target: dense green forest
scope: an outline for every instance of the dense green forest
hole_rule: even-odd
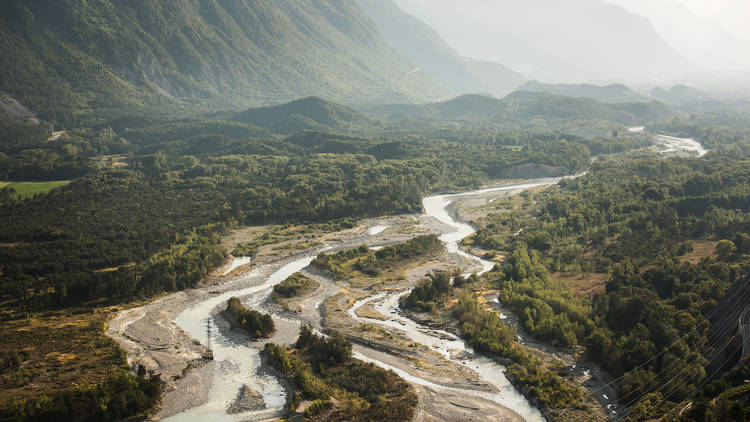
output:
[[[295,389],[295,395],[290,405],[290,412],[294,413],[303,398],[314,402],[304,411],[304,420],[318,421],[386,420],[391,421],[410,421],[418,400],[412,387],[395,373],[381,369],[370,363],[366,363],[352,358],[352,344],[339,334],[334,333],[327,338],[315,334],[309,326],[304,325],[293,351],[273,344],[267,344],[264,350],[264,355],[271,365],[292,381]]]
[[[587,176],[562,182],[558,187],[526,197],[515,210],[489,217],[473,241],[491,249],[513,251],[504,266],[487,275],[501,290],[499,300],[519,315],[521,325],[534,337],[565,347],[584,344],[588,355],[621,380],[618,384],[621,405],[633,406],[634,419],[652,418],[699,391],[707,376],[713,350],[726,344],[729,351],[737,349],[731,332],[718,339],[708,339],[714,311],[730,284],[750,271],[748,243],[750,199],[750,165],[743,147],[738,144],[702,160],[669,159],[617,160],[596,162]],[[606,274],[605,292],[591,296],[577,294],[569,285],[550,274],[559,271]]]
[[[281,102],[307,95],[323,95],[351,103],[428,100],[449,95],[449,91],[423,72],[410,73],[411,64],[386,45],[374,25],[355,2],[282,0],[259,2],[220,0],[207,3],[195,0],[184,0],[168,5],[157,2],[125,3],[107,0],[83,2],[68,0],[7,0],[0,5],[0,51],[4,70],[0,76],[0,91],[15,98],[48,121],[63,123],[68,127],[88,126],[109,119],[127,116],[182,115],[199,111],[209,112],[237,107]]]

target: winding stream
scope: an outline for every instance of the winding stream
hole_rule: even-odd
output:
[[[284,387],[272,376],[259,373],[261,363],[258,344],[238,343],[216,331],[211,337],[215,357],[212,382],[207,402],[164,420],[187,422],[256,420],[282,416],[286,397]],[[461,340],[451,333],[428,328],[400,315],[398,301],[408,290],[395,293],[374,295],[358,302],[348,312],[358,321],[383,325],[402,331],[414,341],[420,343],[441,354],[447,359],[470,369],[496,388],[497,392],[461,389],[424,380],[400,369],[358,353],[355,357],[375,364],[385,369],[392,369],[409,382],[428,387],[447,390],[492,401],[513,410],[527,420],[535,422],[544,421],[541,413],[514,388],[504,375],[505,367],[490,359],[476,354]],[[309,265],[315,256],[330,249],[326,247],[306,256],[295,259],[274,272],[260,285],[215,295],[186,309],[175,318],[174,322],[191,336],[206,344],[206,318],[217,313],[231,296],[241,297],[246,305],[257,308],[268,296],[272,287]],[[560,178],[536,179],[530,183],[485,189],[458,194],[433,196],[423,199],[425,213],[450,227],[440,238],[449,252],[458,254],[476,262],[481,266],[480,274],[491,270],[495,264],[467,253],[459,248],[459,242],[476,231],[471,225],[456,221],[450,214],[449,206],[459,199],[476,195],[517,192],[535,187],[559,183]],[[234,401],[241,386],[247,384],[262,395],[267,407],[263,410],[230,415],[226,413],[227,406]],[[376,310],[390,318],[386,321],[363,319],[355,313],[358,308],[371,301]],[[387,227],[378,225],[368,231],[369,236],[380,233]],[[259,267],[247,276],[256,276],[265,268]]]
[[[449,332],[425,327],[410,319],[402,316],[399,309],[399,299],[410,292],[406,290],[399,292],[374,295],[356,302],[348,311],[349,315],[360,322],[390,327],[404,332],[412,341],[425,345],[450,361],[469,368],[496,388],[499,392],[493,393],[462,389],[461,393],[481,397],[511,409],[528,421],[544,421],[541,412],[510,384],[504,373],[506,368],[493,360],[475,353],[465,342]],[[547,178],[524,184],[485,189],[458,194],[434,196],[423,199],[423,207],[426,214],[451,227],[454,230],[443,234],[440,238],[448,252],[458,254],[478,263],[481,267],[480,275],[491,270],[496,264],[461,250],[458,243],[476,231],[471,225],[458,221],[451,216],[449,206],[459,199],[472,196],[499,193],[519,192],[536,187],[558,183],[561,178]],[[357,309],[371,302],[375,310],[389,319],[379,320],[361,317],[357,313]],[[420,384],[409,376],[397,371],[405,379]],[[380,365],[387,369],[392,369],[386,366]]]
[[[659,152],[666,154],[677,152],[682,152],[695,154],[699,157],[706,155],[709,151],[698,141],[691,138],[681,138],[662,134],[658,134],[653,137],[654,142],[667,148]],[[645,126],[628,127],[628,132],[636,134],[641,134],[645,132]]]
[[[239,344],[228,338],[220,332],[213,332],[212,343],[216,365],[208,400],[202,405],[165,419],[167,421],[189,421],[193,422],[218,421],[242,421],[250,419],[261,419],[281,416],[286,400],[286,391],[275,377],[257,373],[261,366],[260,349],[254,348],[247,344]],[[223,307],[231,297],[244,297],[266,292],[290,276],[308,266],[317,254],[296,259],[277,270],[261,285],[217,295],[186,309],[175,318],[174,322],[191,336],[205,344],[207,339],[206,326],[206,318],[214,314],[216,309]],[[262,411],[230,415],[226,413],[227,406],[235,399],[240,388],[244,384],[250,385],[253,389],[262,395],[267,407]]]
[[[700,142],[690,138],[681,138],[665,135],[657,135],[655,138],[657,142],[663,144],[668,148],[661,153],[681,152],[694,153],[699,157],[701,157],[708,153],[708,150],[704,148]]]

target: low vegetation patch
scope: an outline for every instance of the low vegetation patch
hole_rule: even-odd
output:
[[[295,388],[295,394],[290,411],[295,413],[302,400],[312,401],[301,416],[307,421],[408,421],[412,418],[418,399],[412,387],[393,372],[384,370],[370,363],[366,363],[352,358],[352,344],[339,334],[334,334],[328,338],[316,335],[308,326],[303,326],[300,336],[293,351],[274,344],[267,344],[264,353],[270,364],[291,380]]]
[[[297,241],[290,248],[300,249],[320,245],[313,240],[318,238],[321,233],[338,231],[355,227],[356,223],[355,219],[349,218],[344,218],[325,223],[320,223],[301,225],[286,224],[275,228],[271,231],[264,234],[250,242],[242,243],[238,244],[232,251],[232,255],[236,257],[242,256],[246,256],[250,257],[255,255],[260,247],[268,245],[275,245],[292,241]],[[283,245],[278,248],[283,249]]]
[[[37,194],[44,194],[49,192],[53,189],[58,187],[67,185],[71,181],[57,181],[35,182],[0,182],[0,189],[12,189],[15,193],[23,198],[30,198]]]
[[[452,274],[447,272],[440,272],[432,274],[417,284],[411,292],[401,300],[401,306],[405,308],[425,312],[432,312],[436,310],[439,300],[443,299],[451,293],[454,287],[458,288],[462,287],[466,284],[477,280],[478,276],[475,274],[466,279],[460,274],[460,270],[455,270]],[[450,283],[453,279],[453,284]]]
[[[355,271],[370,277],[377,277],[384,269],[390,269],[394,263],[417,257],[423,256],[428,253],[442,248],[442,244],[435,235],[420,236],[399,244],[385,247],[377,251],[372,251],[365,245],[353,249],[341,251],[331,255],[321,254],[310,264],[315,268],[333,275],[341,279]]]
[[[291,276],[279,284],[275,285],[273,289],[272,298],[277,301],[306,295],[318,289],[319,283],[307,277],[300,273],[296,273]]]
[[[607,275],[598,273],[567,273],[559,272],[550,274],[552,281],[561,283],[571,288],[576,296],[581,297],[586,297],[596,295],[604,292],[606,287]]]
[[[91,415],[90,420],[111,421],[144,414],[158,401],[161,391],[161,380],[142,371],[137,376],[126,371],[127,367],[124,351],[112,340],[104,335],[104,325],[112,313],[104,309],[72,310],[30,315],[24,319],[4,320],[0,325],[0,374],[0,420],[25,421],[50,420],[76,420],[82,415]]]

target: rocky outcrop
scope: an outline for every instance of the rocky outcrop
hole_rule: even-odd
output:
[[[266,406],[262,395],[252,389],[247,385],[243,385],[239,391],[236,399],[227,409],[227,414],[236,414],[249,412],[265,408]]]

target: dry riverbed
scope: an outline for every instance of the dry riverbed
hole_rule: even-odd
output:
[[[497,389],[472,371],[422,344],[413,342],[399,330],[377,324],[378,313],[374,308],[365,306],[357,309],[355,316],[369,318],[376,323],[360,323],[349,311],[356,302],[386,291],[406,291],[427,274],[435,271],[459,268],[464,272],[478,271],[482,268],[476,261],[443,250],[400,263],[374,278],[358,277],[337,281],[327,274],[308,268],[301,271],[320,285],[296,302],[299,306],[283,306],[269,299],[253,304],[256,309],[273,314],[278,329],[271,338],[253,343],[246,335],[232,327],[220,314],[223,309],[219,305],[211,313],[221,335],[259,349],[267,342],[289,345],[296,341],[300,322],[305,322],[322,331],[333,329],[343,333],[355,343],[355,350],[359,357],[392,369],[411,382],[420,396],[415,421],[447,420],[523,420],[517,413],[481,395],[497,393]],[[238,261],[232,257],[199,287],[167,296],[142,306],[122,311],[109,324],[107,333],[127,351],[130,365],[141,365],[160,374],[167,383],[162,409],[154,418],[161,419],[200,405],[208,400],[212,379],[219,374],[232,371],[224,361],[209,361],[202,359],[205,348],[176,325],[174,320],[181,312],[214,296],[263,284],[268,277],[288,263],[326,247],[328,252],[355,248],[363,244],[373,249],[406,241],[420,235],[449,233],[453,228],[427,215],[406,215],[361,221],[358,227],[331,233],[305,233],[304,239],[290,238],[281,242],[261,246],[253,258]],[[239,229],[225,238],[224,245],[229,251],[239,244],[253,241],[278,228],[269,226]],[[227,406],[228,412],[254,409],[261,405],[252,385],[242,385]],[[518,189],[471,196],[471,200],[487,203],[494,198],[516,194]],[[277,413],[260,414],[256,419],[279,417]],[[273,373],[272,369],[262,364],[260,372]],[[478,394],[462,394],[471,390]]]
[[[176,325],[174,320],[183,310],[212,296],[261,284],[272,273],[297,257],[310,253],[315,247],[301,250],[288,246],[295,241],[261,247],[254,259],[224,275],[231,263],[219,269],[200,287],[172,294],[142,306],[122,311],[108,324],[107,333],[127,351],[129,363],[135,368],[140,365],[161,375],[166,384],[166,392],[161,409],[154,419],[165,418],[207,402],[213,375],[233,369],[220,367],[227,363],[203,360],[202,356],[206,349]],[[360,227],[333,233],[321,233],[316,243],[329,245],[334,250],[354,248],[362,244],[375,247],[403,242],[419,235],[441,233],[445,228],[436,220],[420,215],[409,215],[363,221]],[[290,345],[296,340],[299,325],[292,320],[307,322],[321,330],[327,329],[330,312],[325,303],[344,291],[345,303],[364,294],[365,288],[353,293],[343,282],[334,282],[318,272],[308,269],[303,273],[320,282],[320,287],[299,301],[301,308],[298,312],[285,311],[269,301],[261,304],[261,310],[277,313],[284,318],[275,320],[278,328],[273,337],[257,343],[258,348],[267,342]],[[393,349],[395,340],[373,344],[369,347],[358,345],[357,350],[399,369],[410,372],[436,383],[445,382],[447,375],[456,376],[449,384],[478,389],[489,389],[472,373],[454,368],[424,347],[409,347],[403,340],[397,343],[411,352],[404,356],[377,351]],[[421,393],[418,420],[466,420],[466,414],[478,415],[479,409],[497,415],[506,415],[500,420],[520,420],[513,412],[485,399],[461,397],[455,392],[418,386]],[[421,261],[393,283],[392,288],[406,289],[423,275],[434,270],[451,268],[461,264],[453,255],[445,254],[425,262]],[[273,229],[269,227],[239,229],[225,239],[225,246],[231,250],[238,243],[249,241]],[[247,408],[257,404],[251,386],[237,392],[238,401],[232,407]],[[363,330],[353,321],[338,323],[343,332],[362,334]],[[225,336],[232,331],[228,322],[221,318],[214,318],[218,327]],[[239,341],[250,342],[241,332],[231,334]],[[263,365],[262,371],[272,371]]]

